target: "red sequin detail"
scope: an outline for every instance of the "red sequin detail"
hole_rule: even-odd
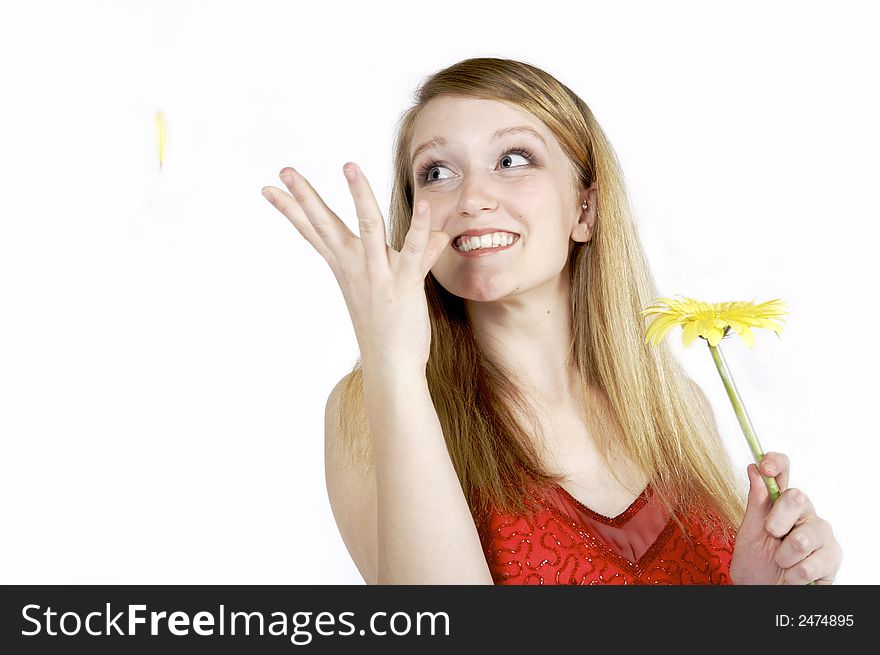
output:
[[[493,512],[479,531],[491,573],[496,584],[653,584],[720,585],[731,584],[729,572],[733,544],[727,546],[694,521],[686,524],[693,538],[690,544],[675,523],[662,508],[649,486],[624,512],[615,517],[606,517],[586,507],[560,486],[540,498],[541,509],[534,516],[526,517]]]

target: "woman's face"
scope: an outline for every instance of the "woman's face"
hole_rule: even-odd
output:
[[[431,270],[438,282],[451,294],[474,301],[491,301],[524,292],[549,282],[555,284],[566,265],[573,241],[589,241],[595,209],[595,189],[574,191],[574,170],[552,133],[542,122],[530,114],[502,101],[445,96],[430,100],[417,120],[410,153],[414,183],[413,205],[422,198],[429,203],[432,229],[444,229],[453,239]],[[500,248],[480,247],[463,253],[458,246],[459,236],[467,232],[490,232],[490,236],[479,240],[481,246],[486,246],[493,232],[507,233],[493,240]],[[514,235],[512,244],[504,247],[506,234]],[[585,199],[591,204],[586,213],[580,205]]]

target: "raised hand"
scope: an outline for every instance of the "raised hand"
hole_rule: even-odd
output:
[[[842,560],[842,549],[834,537],[829,523],[816,515],[812,502],[802,490],[788,487],[789,469],[789,458],[782,453],[767,453],[761,463],[761,471],[754,463],[748,466],[750,489],[744,519],[737,532],[730,570],[732,584],[804,585],[813,581],[817,584],[832,584]],[[780,492],[779,498],[773,503],[762,476],[775,477]]]
[[[424,372],[428,360],[431,333],[424,284],[426,275],[450,241],[450,235],[441,230],[431,230],[430,209],[426,200],[417,203],[402,251],[398,252],[387,245],[384,220],[369,184],[360,169],[354,163],[346,163],[344,170],[356,208],[360,237],[354,235],[340,218],[328,207],[306,179],[290,167],[283,168],[279,176],[291,193],[272,187],[264,187],[263,194],[294,226],[328,263],[342,291],[358,342],[364,367],[416,368]]]

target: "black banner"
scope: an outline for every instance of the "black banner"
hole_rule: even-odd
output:
[[[876,605],[868,600],[876,587],[835,585],[810,587],[744,587],[338,586],[8,586],[2,588],[0,653],[123,653],[140,652],[183,653],[224,651],[253,653],[352,652],[366,647],[386,653],[449,653],[453,648],[482,647],[543,651],[565,646],[613,645],[627,647],[711,649],[727,644],[743,647],[854,645],[879,630]]]

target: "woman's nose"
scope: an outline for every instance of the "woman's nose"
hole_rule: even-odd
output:
[[[497,197],[492,187],[492,182],[489,175],[477,173],[469,173],[465,178],[459,189],[458,210],[460,214],[473,216],[484,211],[491,211],[498,207]]]

